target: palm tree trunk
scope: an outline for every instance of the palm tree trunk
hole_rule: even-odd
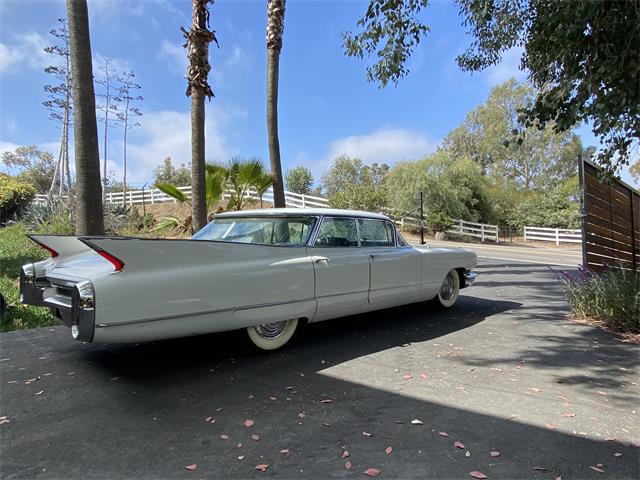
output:
[[[71,96],[71,80],[68,72],[67,74],[66,81],[65,105],[64,114],[64,162],[66,171],[67,183],[67,190],[69,197],[71,194],[71,190],[72,186],[71,181],[69,161],[69,126],[70,122]],[[69,56],[66,57],[67,67],[67,71],[70,72],[71,64],[70,66]]]
[[[279,66],[279,58],[282,45],[282,39],[284,26],[285,6],[285,0],[267,0],[267,26],[266,33],[267,55],[267,103],[266,107],[267,113],[267,128],[271,170],[273,181],[273,202],[275,208],[282,208],[286,206],[282,173],[278,132],[278,114],[277,110],[278,96]]]
[[[66,0],[66,8],[69,25],[74,113],[74,134],[76,177],[76,235],[104,235],[104,223],[100,189],[100,169],[95,101],[93,81],[92,64],[88,14],[86,0]]]
[[[194,88],[191,94],[191,127],[192,135],[191,139],[192,149],[192,211],[193,229],[195,233],[207,224],[205,172],[205,95],[203,90],[199,88]]]

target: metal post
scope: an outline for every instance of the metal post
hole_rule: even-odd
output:
[[[142,188],[142,195],[143,211],[143,215],[146,215],[146,211],[145,194],[145,188],[147,185],[147,183],[145,183]]]
[[[588,267],[587,254],[586,221],[587,209],[586,203],[584,162],[582,156],[578,155],[579,173],[579,191],[580,213],[582,244],[582,266]]]
[[[420,229],[421,245],[425,245],[424,236],[424,221],[423,200],[423,193],[421,190],[420,195]]]

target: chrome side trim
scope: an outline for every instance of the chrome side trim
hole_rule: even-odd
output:
[[[234,307],[197,312],[192,313],[188,313],[158,317],[133,320],[122,322],[105,324],[101,323],[96,325],[96,328],[102,328],[151,322],[172,319],[176,319],[194,316],[198,316],[210,314],[247,310],[257,308],[262,308],[283,305],[306,302],[316,300],[312,297],[310,297],[305,299],[292,301],[258,304],[240,307]]]

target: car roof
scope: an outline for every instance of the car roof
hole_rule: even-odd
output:
[[[264,209],[247,210],[226,212],[217,214],[216,218],[260,217],[281,216],[340,216],[389,220],[388,216],[381,214],[354,210],[322,208],[266,208]]]

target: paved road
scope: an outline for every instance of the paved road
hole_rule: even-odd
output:
[[[493,478],[639,478],[639,451],[638,414],[638,349],[602,331],[565,321],[567,306],[546,266],[483,259],[478,284],[464,292],[456,309],[446,312],[421,304],[307,326],[288,350],[263,356],[239,346],[241,335],[234,333],[131,346],[84,345],[72,341],[66,327],[0,334],[0,415],[11,421],[0,425],[1,478],[364,478],[365,468],[380,468],[380,478],[471,478],[468,472],[479,471]],[[257,464],[269,464],[265,474],[254,469]],[[256,422],[249,428],[242,424],[247,418]],[[195,472],[184,468],[197,463]]]
[[[507,244],[487,244],[465,243],[457,242],[429,241],[428,244],[432,246],[449,246],[462,247],[474,251],[480,257],[493,260],[526,262],[532,264],[574,267],[582,263],[582,255],[580,249],[561,247],[560,248],[539,246],[526,246],[522,245],[514,246]]]

